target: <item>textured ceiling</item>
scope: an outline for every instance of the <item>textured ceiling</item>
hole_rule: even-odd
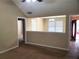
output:
[[[79,14],[79,1],[77,0],[42,0],[44,1],[40,3],[38,2],[37,1],[33,3],[29,3],[25,2],[24,3],[20,1],[22,0],[13,0],[16,4],[22,11],[27,17],[37,17],[44,16],[42,17],[47,16],[60,15],[67,15],[65,14],[69,15],[68,14],[70,15],[75,14]],[[31,13],[32,11],[32,15]],[[28,15],[28,13],[29,13],[29,14]]]

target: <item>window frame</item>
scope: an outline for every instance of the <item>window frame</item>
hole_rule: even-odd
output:
[[[56,21],[60,21],[59,20],[58,20],[54,19],[54,21],[50,21],[50,19],[49,18],[48,23],[48,32],[52,32],[59,33],[65,33],[64,27],[65,27],[64,23],[65,23],[65,21],[61,19],[60,22],[61,20],[63,23],[62,31],[58,32],[60,31],[55,31],[57,30],[56,27]],[[54,28],[54,31],[49,31],[49,27],[53,27],[51,26],[49,26],[49,24],[50,22],[54,22],[55,24],[53,28]],[[52,17],[52,19],[53,19],[53,18]]]

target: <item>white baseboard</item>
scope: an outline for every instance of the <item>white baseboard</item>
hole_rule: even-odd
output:
[[[28,42],[24,44],[29,44],[41,46],[51,48],[59,49],[60,50],[69,51],[69,49],[64,48],[56,47],[45,45],[35,43],[29,42]]]
[[[1,51],[0,50],[0,54],[7,52],[18,47],[19,46],[16,46],[11,48]]]

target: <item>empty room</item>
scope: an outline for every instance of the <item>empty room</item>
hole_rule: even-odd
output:
[[[0,0],[0,59],[79,59],[79,27],[79,1],[77,0]]]

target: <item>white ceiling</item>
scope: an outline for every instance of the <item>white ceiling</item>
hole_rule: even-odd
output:
[[[24,13],[27,17],[37,17],[44,16],[42,17],[47,16],[61,15],[66,15],[71,14],[69,15],[75,14],[79,14],[79,1],[77,0],[43,0],[43,2],[39,3],[40,2],[31,3],[23,2],[25,3],[21,2],[21,0],[13,0],[16,4]],[[32,14],[27,14],[27,12],[32,12]]]

